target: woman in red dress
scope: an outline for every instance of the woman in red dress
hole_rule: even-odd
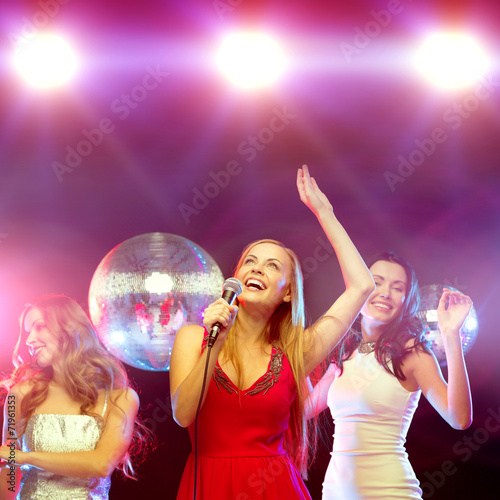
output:
[[[314,212],[336,253],[347,289],[314,325],[306,329],[300,264],[295,254],[275,240],[260,240],[249,245],[243,252],[235,272],[244,287],[234,306],[219,298],[205,310],[204,327],[192,325],[181,328],[177,334],[171,357],[170,380],[173,415],[178,424],[188,428],[193,442],[196,413],[202,389],[207,353],[207,335],[215,323],[223,325],[212,349],[207,372],[209,379],[204,390],[198,425],[198,472],[195,476],[195,454],[189,456],[178,493],[179,500],[192,499],[196,475],[197,497],[202,500],[250,500],[311,499],[301,477],[306,474],[308,450],[304,412],[305,378],[329,353],[348,330],[374,287],[371,275],[348,235],[336,218],[330,203],[305,166],[298,170],[297,185],[301,200]]]

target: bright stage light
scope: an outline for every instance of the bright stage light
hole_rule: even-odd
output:
[[[37,88],[49,88],[56,87],[65,83],[73,76],[76,71],[78,65],[76,56],[69,44],[66,40],[59,36],[51,34],[38,34],[25,41],[19,43],[18,47],[14,56],[14,64],[16,68],[26,81],[30,85]]]
[[[446,89],[455,89],[464,88],[476,84],[481,77],[485,75],[489,67],[488,57],[478,42],[469,35],[456,33],[433,34],[425,40],[418,53],[416,59],[417,67],[424,77],[439,87]]]
[[[233,84],[241,88],[248,89],[265,87],[275,82],[282,73],[286,65],[286,58],[279,44],[271,36],[261,33],[234,33],[227,36],[223,41],[216,57],[216,63],[220,69]]]

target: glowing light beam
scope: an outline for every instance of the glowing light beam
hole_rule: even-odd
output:
[[[225,76],[236,86],[243,89],[254,89],[268,86],[275,82],[283,72],[286,66],[286,58],[278,42],[267,34],[254,32],[246,33],[234,33],[227,35],[224,39],[216,56],[216,64]]]
[[[438,33],[428,37],[421,46],[416,56],[416,65],[419,72],[429,81],[440,88],[453,90],[469,87],[477,83],[480,78],[485,75],[490,65],[489,59],[480,44],[472,37],[463,33]]]
[[[60,86],[68,82],[75,73],[78,67],[78,63],[76,55],[68,42],[60,36],[54,34],[40,33],[19,44],[14,56],[14,66],[20,74],[30,86],[42,89],[46,89]]]

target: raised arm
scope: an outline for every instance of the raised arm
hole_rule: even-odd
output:
[[[170,360],[170,383],[171,401],[174,419],[181,427],[187,427],[195,420],[196,412],[202,388],[208,350],[201,351],[201,347],[205,329],[195,325],[190,325],[182,328],[177,332]],[[218,356],[223,345],[228,332],[232,325],[238,310],[237,306],[227,304],[225,300],[220,298],[206,309],[204,315],[204,324],[209,331],[217,321],[223,325],[211,352],[202,404],[206,396],[210,379],[214,371]]]
[[[466,429],[472,423],[472,401],[460,334],[460,330],[472,306],[472,302],[469,297],[459,292],[444,289],[437,311],[439,327],[445,350],[448,372],[448,383],[444,380],[440,369],[434,356],[426,354],[413,354],[409,365],[419,386],[426,397],[432,405],[449,424],[456,429]]]
[[[371,275],[359,253],[346,232],[335,216],[332,206],[327,198],[319,188],[314,178],[310,177],[308,169],[305,165],[298,170],[297,181],[297,186],[301,200],[305,203],[316,216],[331,244],[337,256],[343,276],[346,290],[314,325],[308,329],[307,333],[313,335],[313,346],[305,355],[305,369],[307,374],[323,360],[348,330],[359,313],[365,302],[374,289],[374,283]]]
[[[137,393],[130,388],[120,394],[116,402],[117,406],[111,404],[106,418],[104,430],[98,443],[94,450],[77,452],[44,452],[36,451],[28,452],[16,451],[16,461],[18,465],[28,464],[55,474],[71,477],[89,478],[94,477],[105,477],[111,474],[126,454],[133,435],[134,425],[139,405]],[[2,457],[10,451],[2,445],[0,453]]]

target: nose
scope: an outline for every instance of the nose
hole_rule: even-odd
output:
[[[29,332],[25,342],[27,346],[29,346],[35,342],[37,340],[34,333],[33,332]]]
[[[252,272],[258,273],[259,274],[263,274],[261,268],[260,264],[256,263],[252,266]]]
[[[390,298],[390,288],[388,285],[384,284],[381,288],[379,292],[379,294],[381,297]]]

